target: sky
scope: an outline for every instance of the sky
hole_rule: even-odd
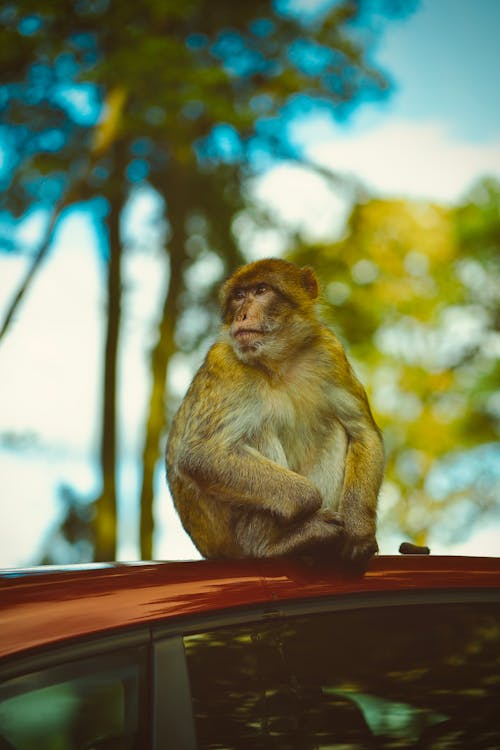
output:
[[[452,204],[461,200],[475,180],[486,173],[500,177],[500,90],[498,86],[500,7],[498,0],[423,0],[415,14],[402,21],[387,23],[375,57],[390,73],[396,90],[385,102],[365,103],[340,125],[319,117],[296,126],[294,136],[310,159],[343,174],[353,176],[381,196],[400,195]],[[0,343],[0,432],[36,437],[0,450],[0,567],[30,563],[61,510],[56,491],[62,481],[89,497],[100,489],[92,463],[98,443],[99,390],[101,374],[95,364],[100,362],[104,333],[99,310],[104,298],[104,273],[95,248],[99,239],[87,213],[73,213],[60,225],[50,257],[36,281],[7,338]],[[126,303],[136,311],[123,336],[120,395],[125,414],[119,429],[123,459],[119,467],[121,560],[137,557],[137,511],[131,500],[139,478],[133,459],[146,394],[144,357],[149,324],[162,284],[153,247],[148,255],[132,256],[126,263]],[[347,206],[318,176],[297,167],[283,165],[270,171],[254,185],[255,195],[268,207],[313,238],[341,232]],[[182,532],[166,490],[163,473],[158,473],[156,558],[196,557],[194,547]],[[24,270],[26,260],[13,256],[0,256],[0,319]],[[498,554],[498,529],[482,529],[452,551],[474,554]],[[149,231],[156,207],[146,191],[131,209],[130,223],[138,234]],[[262,236],[252,251],[257,257],[279,249],[279,242],[272,232]],[[27,242],[35,243],[41,228],[36,218],[21,229]],[[395,554],[400,540],[385,539],[380,551]],[[435,542],[433,552],[445,551]]]
[[[389,74],[395,89],[389,99],[379,102],[368,102],[358,108],[346,122],[333,125],[326,115],[297,126],[296,136],[310,159],[339,173],[355,177],[364,185],[378,194],[436,201],[445,204],[454,204],[463,198],[476,179],[485,174],[500,177],[500,89],[498,85],[500,54],[497,38],[500,25],[500,3],[494,0],[423,0],[415,13],[403,21],[387,23],[375,59]],[[257,194],[281,216],[301,227],[305,224],[309,235],[321,237],[341,229],[346,207],[326,186],[320,178],[298,167],[281,166],[259,183]],[[285,185],[286,200],[281,199]]]

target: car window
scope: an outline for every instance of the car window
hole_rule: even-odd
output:
[[[11,680],[0,687],[0,750],[142,750],[147,747],[144,704],[145,696],[145,651],[135,648],[125,652],[65,664],[57,667],[39,671]]]
[[[199,748],[283,750],[287,748],[352,750],[406,748],[433,750],[452,748],[496,750],[500,747],[500,610],[499,604],[463,604],[394,606],[313,615],[186,636],[184,640]]]

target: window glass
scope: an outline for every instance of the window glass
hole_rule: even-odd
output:
[[[500,747],[500,604],[458,604],[401,606],[336,612],[220,630],[184,638],[199,748],[244,750],[248,748],[323,750],[350,750],[408,748],[434,750],[445,748],[496,750]]]
[[[24,676],[11,681],[0,688],[0,750],[140,750],[144,748],[144,712],[140,704],[144,697],[142,649],[133,649],[125,655],[115,655],[73,663]]]

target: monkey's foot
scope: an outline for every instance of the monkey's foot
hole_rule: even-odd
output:
[[[340,553],[341,560],[347,565],[357,570],[364,570],[369,561],[378,551],[378,545],[375,538],[372,534],[364,536],[355,536],[347,534],[341,546]]]

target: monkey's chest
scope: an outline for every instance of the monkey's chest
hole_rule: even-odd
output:
[[[326,440],[331,429],[332,415],[323,407],[323,403],[309,404],[307,398],[301,398],[299,392],[293,396],[278,391],[263,401],[260,413],[261,418],[254,435],[254,447],[271,460],[302,474],[307,474],[309,470],[316,462],[318,454],[322,452]]]

